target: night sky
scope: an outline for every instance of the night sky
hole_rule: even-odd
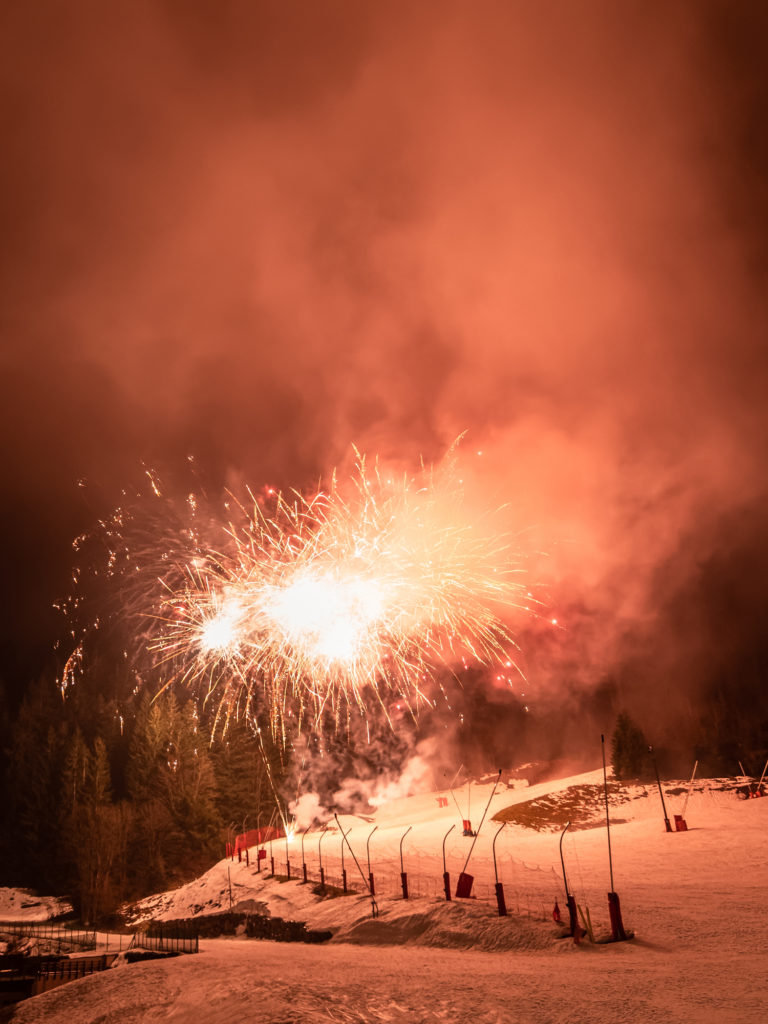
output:
[[[1,675],[14,693],[57,660],[52,648],[61,626],[51,604],[67,592],[72,538],[115,505],[149,465],[173,477],[193,454],[200,480],[215,494],[234,480],[302,489],[351,459],[353,443],[406,469],[438,458],[464,430],[473,499],[490,507],[508,503],[507,524],[546,556],[536,570],[566,631],[525,651],[532,691],[544,696],[589,693],[611,676],[631,709],[679,723],[724,678],[753,685],[765,666],[768,311],[768,72],[764,71],[768,17],[759,3],[537,2],[375,2],[6,0],[0,11],[3,158],[0,162],[0,329],[2,333],[2,551],[4,594]]]

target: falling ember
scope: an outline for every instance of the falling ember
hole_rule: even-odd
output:
[[[190,519],[171,538],[168,551],[153,551],[149,561],[165,571],[149,574],[140,602],[145,626],[144,647],[165,679],[193,685],[216,703],[222,719],[266,705],[274,733],[284,735],[287,719],[315,726],[327,711],[339,718],[346,706],[357,705],[364,714],[374,703],[385,711],[394,698],[412,712],[427,700],[425,687],[440,668],[473,663],[511,667],[514,641],[500,615],[531,603],[521,570],[514,564],[511,544],[484,524],[468,521],[449,458],[438,470],[424,470],[418,479],[389,479],[359,456],[357,471],[343,492],[334,476],[329,489],[310,497],[274,495],[267,513],[263,496],[245,505],[233,500],[226,503],[229,521],[201,535],[199,502],[184,502]]]

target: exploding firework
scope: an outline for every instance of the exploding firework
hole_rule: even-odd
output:
[[[489,523],[468,522],[450,458],[438,470],[424,469],[417,478],[388,476],[359,456],[354,476],[343,488],[334,476],[329,487],[311,496],[274,495],[268,505],[250,494],[247,502],[229,501],[227,523],[201,525],[199,503],[187,500],[188,523],[159,531],[166,542],[136,564],[134,577],[142,582],[128,606],[141,609],[143,647],[168,684],[181,681],[215,702],[220,720],[266,707],[273,731],[285,736],[288,719],[315,726],[329,713],[336,719],[353,705],[366,714],[374,704],[385,710],[394,698],[414,712],[429,698],[430,685],[444,668],[471,662],[508,664],[514,641],[504,621],[512,607],[529,609],[532,602],[508,537],[494,533]],[[122,557],[129,566],[133,558],[128,542],[121,540]]]

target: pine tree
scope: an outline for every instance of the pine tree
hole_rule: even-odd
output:
[[[216,779],[216,809],[219,826],[235,825],[237,832],[267,824],[270,820],[276,804],[270,775],[278,786],[282,772],[280,762],[266,737],[259,738],[249,726],[242,722],[232,722],[224,736],[217,738],[210,749]]]
[[[33,685],[23,700],[13,729],[9,752],[8,785],[8,830],[14,874],[22,884],[50,887],[55,890],[61,882],[61,864],[49,853],[59,819],[59,774],[63,748],[63,729],[61,721],[61,697],[52,681],[43,678]]]
[[[111,779],[106,745],[100,737],[96,738],[92,750],[86,749],[83,757],[81,741],[76,733],[67,763],[73,768],[72,802],[67,837],[71,860],[74,866],[76,879],[76,899],[84,923],[92,924],[105,914],[113,910],[123,894],[122,880],[125,874],[126,844],[128,815],[125,809],[116,807],[111,802]],[[65,772],[65,783],[69,787],[70,779]]]
[[[136,806],[139,823],[135,841],[142,854],[142,874],[133,878],[138,890],[146,886],[159,887],[188,874],[194,867],[207,866],[215,853],[219,826],[215,800],[216,781],[206,736],[200,731],[194,701],[188,700],[182,704],[170,689],[153,698],[145,697],[140,705],[129,749],[128,790]]]
[[[165,839],[171,823],[170,815],[162,800],[160,779],[164,763],[167,738],[166,707],[163,694],[155,700],[146,691],[142,696],[129,743],[127,789],[136,817],[136,825],[129,844],[129,874],[132,891],[137,895],[164,887],[168,879],[166,864]]]
[[[621,712],[618,716],[615,729],[612,738],[612,763],[614,776],[621,779],[637,778],[647,773],[649,764],[648,744],[643,732],[627,712]]]

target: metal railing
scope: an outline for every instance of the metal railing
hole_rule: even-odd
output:
[[[12,942],[19,939],[35,941],[39,947],[44,947],[55,953],[95,949],[97,944],[95,929],[74,928],[61,923],[25,921],[0,921],[0,938]]]
[[[133,949],[139,948],[144,950],[170,953],[199,953],[199,931],[190,925],[184,925],[177,923],[167,924],[163,922],[155,922],[149,924],[146,928],[136,932],[129,947]]]

